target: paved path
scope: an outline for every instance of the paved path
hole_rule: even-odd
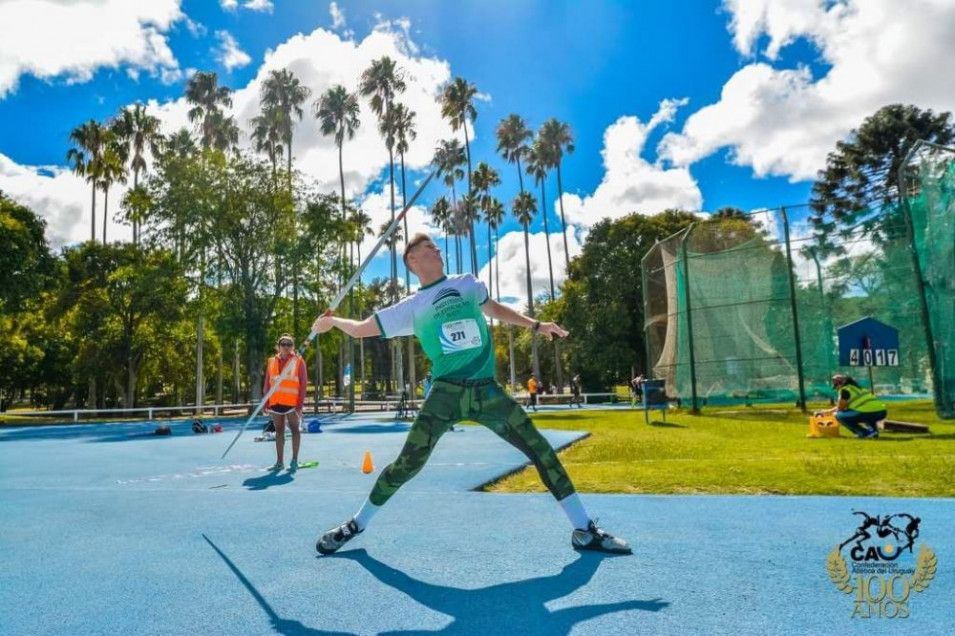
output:
[[[259,427],[252,426],[224,460],[218,459],[237,429],[233,422],[220,435],[192,435],[188,423],[176,424],[171,438],[148,436],[154,424],[88,425],[0,430],[0,634],[424,634],[808,634],[955,633],[955,506],[951,500],[812,497],[584,496],[584,502],[606,527],[633,542],[637,552],[631,557],[603,557],[571,551],[567,521],[548,495],[496,495],[472,492],[472,488],[522,465],[523,457],[482,427],[444,436],[427,467],[382,510],[368,531],[335,556],[318,558],[313,547],[318,531],[353,514],[376,478],[358,471],[363,451],[372,450],[377,471],[398,453],[408,426],[380,416],[325,426],[325,434],[304,436],[302,459],[320,461],[319,467],[273,476],[262,470],[274,460],[274,445],[251,441]],[[938,559],[937,575],[925,592],[910,594],[908,619],[852,619],[853,598],[836,591],[825,570],[826,555],[855,529],[854,507],[875,514],[908,513],[922,518],[920,541],[934,549]],[[551,431],[544,433],[556,447],[572,442],[579,433]]]

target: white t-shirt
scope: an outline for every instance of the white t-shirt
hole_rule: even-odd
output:
[[[378,311],[375,315],[382,337],[389,338],[414,334],[418,338],[425,353],[432,363],[432,372],[435,379],[451,379],[460,380],[493,379],[495,370],[494,349],[481,307],[489,298],[486,286],[469,273],[443,278],[425,287],[391,307]]]

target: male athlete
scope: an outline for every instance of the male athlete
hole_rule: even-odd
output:
[[[353,518],[329,530],[319,538],[316,547],[321,554],[331,554],[364,530],[373,516],[401,486],[415,476],[425,464],[441,436],[460,420],[474,420],[489,428],[524,453],[535,465],[543,482],[561,506],[573,528],[571,542],[574,549],[629,554],[632,550],[624,540],[614,537],[597,527],[584,508],[571,481],[552,448],[534,426],[520,405],[510,397],[494,379],[495,364],[494,349],[484,317],[532,329],[550,340],[554,336],[565,337],[569,334],[556,323],[536,321],[490,299],[485,285],[470,274],[449,277],[445,275],[441,252],[426,234],[420,233],[411,238],[402,257],[409,270],[417,276],[422,285],[416,293],[362,321],[339,318],[327,312],[314,321],[312,330],[321,334],[335,327],[356,338],[381,335],[384,339],[415,334],[432,365],[434,382],[430,393],[415,420],[399,456],[382,471],[367,499]]]

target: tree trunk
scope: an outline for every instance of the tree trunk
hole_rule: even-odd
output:
[[[411,391],[409,398],[413,405],[416,391],[415,337],[407,337],[408,374]],[[400,158],[402,185],[402,192],[403,208],[407,207],[406,174],[403,151]],[[406,283],[406,293],[410,296],[410,271],[405,263]],[[405,247],[409,241],[407,215],[404,218],[404,235]]]
[[[103,225],[103,245],[107,245],[107,231],[108,209],[108,189],[104,189],[104,202]]]
[[[509,355],[509,373],[510,385],[513,391],[516,384],[516,378],[515,357],[512,325],[508,324],[507,327]],[[498,252],[495,252],[495,261],[496,301],[500,303],[499,261]],[[495,228],[495,242],[499,244],[499,239],[498,228]]]
[[[476,276],[478,271],[477,266],[476,239],[475,232],[475,226],[473,220],[473,216],[469,208],[468,213],[471,265],[472,274]],[[466,126],[466,119],[462,127],[464,132],[466,147],[468,171],[468,194],[469,196],[473,193],[472,180],[471,158],[469,146],[469,141]]]
[[[549,241],[549,230],[547,214],[545,182],[541,179],[541,209],[545,233],[545,238],[547,250],[551,303],[556,300],[555,292],[551,247]],[[554,339],[554,362],[556,377],[556,385],[562,392],[563,384],[563,379],[562,370],[560,362],[560,344],[558,339]]]
[[[551,250],[549,242],[549,231],[547,218],[546,201],[546,193],[543,179],[541,182],[541,211],[543,219],[543,223],[545,232],[545,239],[548,262],[549,278],[551,298],[552,303],[555,299],[555,292]]]
[[[562,188],[560,162],[557,166],[558,192],[559,196],[559,206],[561,218],[563,239],[565,250],[565,264],[566,268],[564,277],[569,276],[569,253],[566,230],[567,230],[562,199]]]
[[[529,230],[527,224],[524,225],[525,253],[527,266],[526,275],[526,279],[528,299],[529,316],[533,318],[535,314],[534,313],[531,273],[529,254]],[[537,335],[533,330],[531,333],[532,355],[532,368],[533,372],[538,379],[541,380],[539,364]]]
[[[95,242],[96,232],[95,214],[96,192],[95,180],[92,189],[92,195],[91,218],[91,242]]]
[[[234,345],[234,367],[233,390],[233,403],[236,404],[242,403],[241,393],[240,348],[239,340],[236,338]]]
[[[396,247],[394,242],[389,240],[390,255],[391,261],[391,279],[392,283],[391,288],[391,300],[392,304],[397,303],[397,276]],[[391,222],[393,223],[395,219],[395,195],[394,188],[395,184],[394,173],[393,149],[389,145],[389,173],[390,195]],[[400,380],[395,372],[396,364],[400,364],[400,358],[396,358],[396,353],[400,357],[400,349],[396,349],[393,345],[388,348],[391,353],[391,381],[397,384]]]
[[[136,217],[132,218],[132,226],[133,242],[134,246],[138,246],[139,242],[138,231],[138,221]],[[138,173],[139,171],[137,167],[134,171],[134,181],[133,190],[135,191],[138,187]]]
[[[204,338],[204,319],[201,306],[200,309],[197,330],[197,358],[196,381],[196,395],[195,402],[197,415],[201,415],[204,402],[203,354]]]

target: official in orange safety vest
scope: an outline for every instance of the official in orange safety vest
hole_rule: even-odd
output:
[[[294,349],[294,342],[290,334],[283,334],[277,341],[277,355],[270,357],[267,362],[265,381],[263,392],[268,392],[277,381],[280,387],[270,396],[266,409],[270,412],[275,430],[276,454],[277,460],[270,470],[278,472],[284,469],[284,455],[285,427],[287,421],[292,435],[292,460],[289,466],[289,472],[295,472],[298,467],[298,458],[301,440],[300,428],[307,386],[307,372],[305,363]],[[288,364],[295,365],[285,376],[279,379]]]
[[[537,410],[537,398],[540,388],[537,380],[534,374],[532,373],[527,384],[528,392],[530,397],[529,401],[529,405],[535,413]]]

